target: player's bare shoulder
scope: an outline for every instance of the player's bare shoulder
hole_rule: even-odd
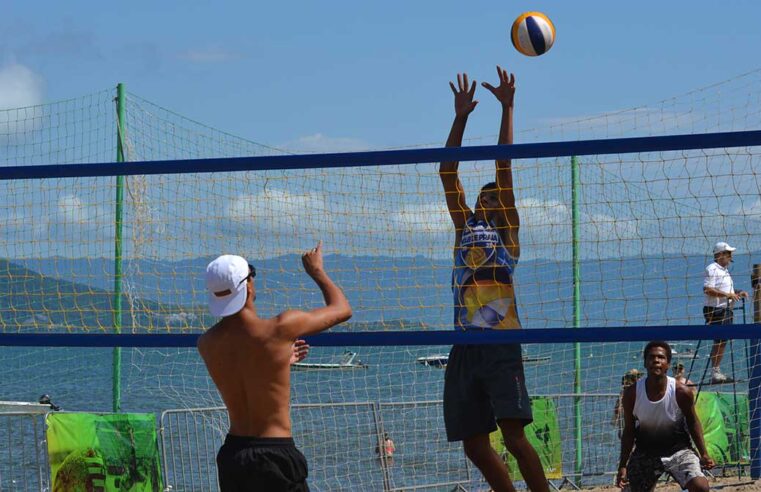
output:
[[[197,349],[202,356],[209,351],[214,339],[216,338],[216,334],[220,323],[217,323],[211,328],[206,331],[198,337],[196,344]]]
[[[683,404],[692,404],[694,400],[694,393],[693,389],[682,382],[675,380],[675,394],[678,403]]]
[[[306,314],[304,311],[294,309],[290,309],[282,312],[269,320],[272,324],[272,329],[278,333],[282,333],[295,325],[302,323]]]

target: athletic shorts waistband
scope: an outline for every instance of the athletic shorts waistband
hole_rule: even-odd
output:
[[[268,448],[279,447],[289,447],[296,446],[292,437],[286,437],[282,438],[278,437],[258,437],[233,435],[228,433],[225,439],[225,444],[239,446]]]

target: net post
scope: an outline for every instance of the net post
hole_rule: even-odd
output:
[[[579,202],[580,198],[579,188],[580,182],[578,158],[572,155],[571,159],[572,177],[572,245],[573,279],[573,326],[578,329],[581,325],[581,295],[580,284],[581,280],[580,267],[580,249]],[[582,428],[582,403],[580,395],[582,390],[581,383],[581,352],[579,342],[574,342],[574,417],[575,455],[575,468],[576,476],[580,479],[583,469]]]
[[[114,271],[113,323],[114,333],[121,334],[122,314],[122,244],[124,176],[120,175],[116,177],[115,218]],[[124,84],[120,83],[117,86],[116,106],[117,116],[117,162],[125,162],[123,145],[125,117],[125,95]],[[113,412],[118,413],[121,407],[121,347],[114,347],[112,365],[112,386]]]
[[[750,351],[748,365],[751,369],[748,392],[749,410],[750,454],[750,475],[755,480],[761,478],[761,418],[759,400],[761,396],[761,353],[759,353],[759,339],[751,339],[750,344]],[[761,323],[761,264],[753,264],[751,282],[753,293],[753,323]]]

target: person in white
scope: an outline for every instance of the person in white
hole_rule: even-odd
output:
[[[643,352],[647,375],[625,389],[623,396],[624,427],[621,439],[621,451],[616,485],[632,492],[652,491],[662,473],[669,473],[679,484],[682,489],[692,492],[704,492],[709,490],[709,484],[702,470],[713,468],[714,462],[706,448],[701,424],[696,413],[693,392],[683,384],[668,376],[672,353],[670,346],[665,341],[652,341],[647,344]]]
[[[732,278],[727,267],[732,261],[732,253],[737,249],[724,242],[717,242],[713,248],[714,262],[705,267],[703,286],[705,297],[703,313],[707,325],[731,325],[733,321],[733,304],[741,298],[748,298],[748,293],[741,290],[735,290]],[[712,374],[711,383],[716,384],[730,381],[720,370],[720,366],[725,350],[726,340],[715,339],[713,344],[710,356],[712,367]]]

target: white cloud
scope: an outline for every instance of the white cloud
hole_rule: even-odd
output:
[[[221,63],[242,58],[239,54],[217,47],[195,50],[188,50],[180,53],[176,56],[182,60],[200,64],[217,63]]]
[[[57,215],[60,222],[70,224],[83,224],[87,222],[91,219],[91,215],[88,210],[87,206],[77,196],[69,194],[59,197],[58,204]]]
[[[370,148],[368,143],[360,139],[345,137],[329,137],[317,132],[316,134],[301,137],[294,141],[286,144],[283,147],[293,152],[302,153],[327,153],[364,151]]]
[[[390,220],[395,224],[394,229],[400,231],[419,231],[421,228],[427,232],[445,232],[454,230],[447,208],[444,204],[434,203],[427,204],[403,206],[399,211],[390,215]]]
[[[227,216],[234,221],[243,222],[256,222],[260,219],[273,222],[277,222],[283,219],[303,218],[314,216],[317,210],[318,215],[324,213],[326,206],[324,195],[316,193],[308,193],[296,194],[277,189],[266,189],[254,195],[241,198],[237,200],[228,207]]]
[[[31,241],[46,234],[48,225],[46,217],[35,214],[31,209],[24,207],[20,207],[16,210],[15,206],[12,211],[0,216],[0,230],[8,234],[11,229],[13,233]]]
[[[44,81],[42,77],[23,65],[17,64],[11,64],[0,68],[0,141],[15,141],[21,139],[27,134],[36,130],[42,122],[41,118],[34,116],[41,116],[42,110],[38,107],[21,111],[15,111],[16,108],[26,108],[42,104],[44,97]]]
[[[518,200],[517,205],[520,215],[522,228],[531,227],[543,227],[570,224],[570,211],[566,205],[557,200],[547,200],[545,201],[534,198],[527,198]]]
[[[594,237],[594,241],[625,240],[636,240],[640,239],[637,224],[634,219],[616,219],[615,217],[603,214],[592,214],[585,217],[584,229],[588,236]]]
[[[0,68],[0,109],[11,109],[38,105],[43,102],[44,94],[44,82],[41,76],[37,74],[27,67],[19,64],[11,64]]]

